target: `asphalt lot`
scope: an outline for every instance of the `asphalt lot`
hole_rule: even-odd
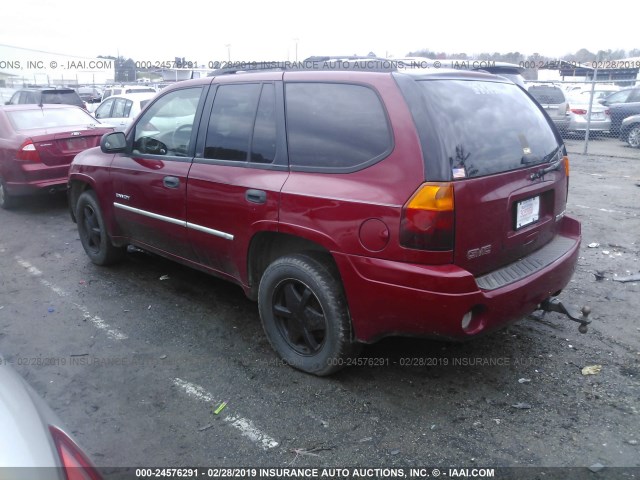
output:
[[[172,467],[352,466],[515,467],[571,467],[578,478],[637,478],[640,474],[640,282],[621,283],[615,279],[640,272],[640,151],[630,151],[626,157],[572,155],[568,213],[583,222],[583,245],[577,272],[562,297],[574,305],[591,305],[593,322],[587,334],[578,334],[577,324],[550,313],[543,320],[527,318],[498,333],[460,345],[416,339],[388,339],[364,349],[362,365],[348,368],[329,378],[314,378],[280,364],[263,334],[255,304],[246,299],[238,287],[141,252],[131,253],[123,264],[108,268],[95,267],[84,254],[64,196],[33,198],[14,211],[0,211],[0,351],[57,412],[98,466],[108,473],[115,467],[157,466]],[[596,375],[582,375],[584,366],[601,366]],[[606,467],[596,474],[585,469],[597,463]],[[552,478],[561,471],[553,469],[542,478]],[[225,401],[227,406],[217,414],[213,413]],[[568,143],[570,152],[583,148]]]

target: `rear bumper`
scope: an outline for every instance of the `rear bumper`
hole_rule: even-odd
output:
[[[66,189],[68,179],[69,165],[55,166],[49,166],[38,163],[16,163],[5,172],[5,182],[8,194],[16,196],[19,195],[28,195],[45,191],[62,191]]]
[[[569,123],[568,130],[573,131],[586,131],[587,127],[587,119],[582,116],[574,116]],[[611,119],[606,119],[604,120],[591,120],[589,127],[590,131],[609,131],[611,127]]]
[[[562,250],[556,249],[556,258],[547,258],[547,263],[527,274],[488,288],[480,288],[478,283],[488,286],[468,272],[454,265],[440,266],[427,266],[363,257],[335,254],[344,283],[356,339],[362,342],[372,342],[389,335],[421,336],[454,340],[464,340],[501,328],[533,312],[543,300],[563,289],[571,279],[577,262],[581,237],[579,222],[569,217],[563,217],[559,226]],[[462,321],[466,314],[471,319],[467,327],[463,328]]]

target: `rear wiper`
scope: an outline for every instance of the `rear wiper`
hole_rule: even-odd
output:
[[[564,159],[561,157],[549,166],[542,169],[530,175],[530,180],[535,180],[544,177],[544,175],[553,171],[560,169],[563,163],[562,160]]]

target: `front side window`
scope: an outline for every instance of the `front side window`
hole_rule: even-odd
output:
[[[606,97],[606,100],[609,105],[619,103],[625,103],[629,97],[631,92],[631,90],[625,90],[618,92]]]
[[[632,90],[627,100],[628,103],[635,103],[640,102],[640,89],[634,89],[636,90]]]
[[[198,87],[172,91],[158,99],[140,118],[135,127],[133,146],[133,153],[178,156],[186,156],[189,149],[195,115],[202,92],[202,87]]]
[[[346,172],[361,168],[384,157],[391,150],[392,139],[385,112],[378,96],[372,89],[360,85],[332,83],[288,83],[286,87],[286,115],[289,158],[292,169],[334,172]]]

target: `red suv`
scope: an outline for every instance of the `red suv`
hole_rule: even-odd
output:
[[[528,314],[567,285],[576,265],[580,241],[580,223],[565,215],[569,169],[565,148],[552,122],[528,94],[510,81],[489,74],[457,71],[304,71],[236,72],[182,82],[161,91],[126,131],[104,135],[100,147],[79,154],[72,164],[69,182],[70,207],[85,250],[94,264],[105,265],[120,259],[129,243],[239,284],[257,302],[265,333],[282,359],[300,370],[326,376],[349,363],[361,345],[389,335],[417,335],[462,340],[499,328]]]

